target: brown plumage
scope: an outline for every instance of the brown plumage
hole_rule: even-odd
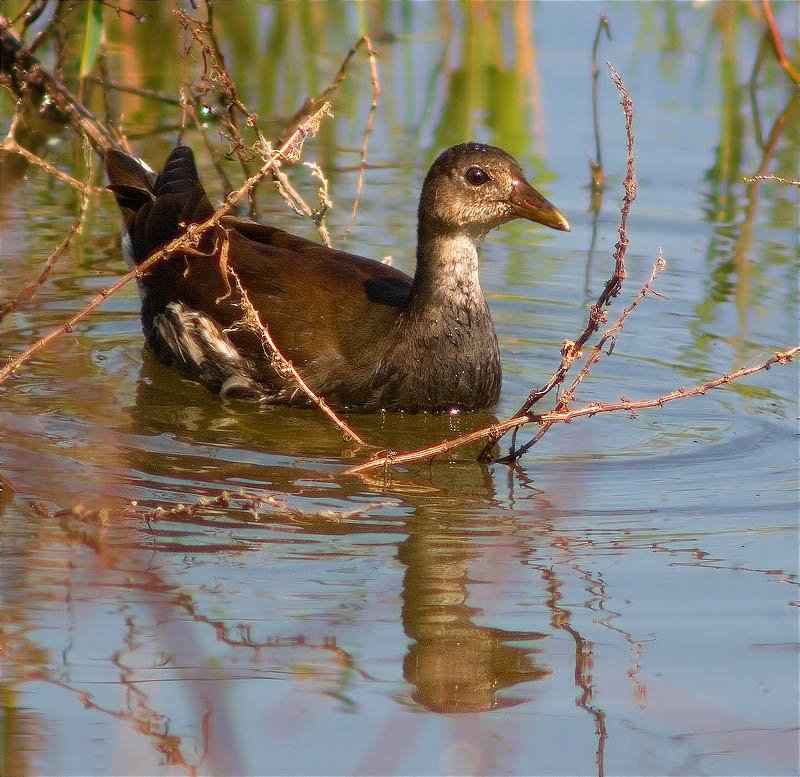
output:
[[[501,371],[494,325],[479,283],[478,262],[481,243],[489,230],[520,216],[563,231],[570,228],[562,215],[527,183],[518,164],[502,149],[468,142],[447,150],[435,161],[424,182],[419,207],[417,267],[414,279],[382,263],[330,248],[275,228],[227,216],[220,222],[231,240],[228,260],[279,347],[313,389],[335,409],[409,411],[473,410],[492,406],[499,396]],[[140,282],[143,328],[149,345],[162,360],[176,367],[183,375],[220,394],[285,404],[308,405],[307,397],[273,370],[257,337],[234,326],[243,314],[221,273],[218,254],[206,256],[176,254],[159,263]],[[110,150],[106,159],[108,175],[124,219],[123,247],[129,260],[138,263],[181,232],[181,224],[206,220],[214,211],[199,180],[190,148],[176,147],[158,177],[125,153]],[[210,252],[214,244],[210,236],[201,247]]]

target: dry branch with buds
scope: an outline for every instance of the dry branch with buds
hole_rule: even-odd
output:
[[[625,119],[627,147],[626,175],[623,184],[624,194],[619,227],[619,240],[616,245],[614,255],[615,265],[613,274],[606,283],[598,299],[590,309],[587,324],[576,340],[565,340],[562,345],[560,366],[544,386],[531,392],[514,416],[524,418],[533,406],[563,382],[574,362],[582,356],[582,348],[607,320],[607,309],[615,297],[620,293],[626,274],[624,259],[628,244],[627,222],[631,207],[636,196],[637,186],[635,174],[634,137],[632,129],[633,121],[633,104],[621,78],[613,66],[607,63],[613,81],[619,91]],[[492,434],[480,454],[479,460],[487,462],[492,460],[492,451],[502,435]],[[519,457],[512,450],[505,459],[512,460]]]

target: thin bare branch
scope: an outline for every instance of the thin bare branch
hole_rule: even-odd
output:
[[[19,21],[24,19],[23,24],[23,31],[37,20],[44,10],[47,4],[48,0],[30,0],[11,21],[12,26],[17,24]]]
[[[131,17],[141,24],[147,20],[147,14],[137,14],[133,10],[116,5],[108,0],[101,0],[103,5],[116,13],[118,17],[127,16]]]
[[[18,144],[14,138],[9,135],[4,141],[0,142],[0,150],[5,152],[18,154],[22,156],[29,162],[41,168],[51,175],[67,183],[83,193],[98,194],[110,194],[105,188],[90,186],[88,177],[86,182],[82,182],[56,168],[45,160]]]
[[[779,183],[785,185],[800,188],[800,180],[788,179],[778,176],[770,174],[771,175],[762,175],[746,176],[742,179],[747,183],[750,183],[764,181],[770,181]]]
[[[381,93],[381,89],[377,66],[376,54],[369,37],[365,35],[356,43],[356,48],[363,43],[366,47],[368,53],[373,90],[372,101],[362,143],[359,173],[350,221],[342,239],[347,240],[357,217],[367,163],[367,153],[369,138],[373,128],[375,116]]]
[[[253,174],[252,163],[254,159],[267,153],[267,142],[259,126],[258,119],[239,98],[237,88],[227,68],[224,55],[216,37],[214,26],[214,6],[210,0],[206,0],[206,21],[198,20],[179,7],[174,10],[180,25],[189,35],[192,41],[201,48],[203,71],[200,83],[185,90],[192,92],[192,101],[198,105],[203,104],[198,95],[216,93],[223,110],[214,113],[228,131],[221,133],[230,144],[230,153],[235,154],[239,161],[245,176],[249,178]],[[256,136],[255,148],[248,147],[243,134],[247,127],[252,129]],[[255,217],[257,210],[255,197],[252,191],[248,193],[251,216]],[[244,130],[240,125],[240,120],[244,120]],[[200,123],[195,114],[195,120],[200,128]],[[191,47],[191,42],[187,48],[187,54]]]
[[[654,292],[652,287],[657,277],[667,265],[660,250],[659,255],[648,279],[640,291],[628,306],[622,311],[614,325],[608,329],[594,347],[581,370],[572,383],[559,397],[555,411],[564,412],[569,411],[569,405],[574,399],[578,388],[582,382],[589,374],[591,370],[602,358],[605,353],[611,355],[624,325],[625,320],[648,295],[661,296]],[[553,423],[544,423],[530,440],[504,457],[500,457],[495,461],[507,463],[513,462],[529,451],[552,427]],[[608,351],[605,350],[606,343],[609,343]]]
[[[331,96],[345,79],[350,62],[361,47],[367,44],[369,53],[374,59],[374,52],[368,37],[362,35],[350,48],[343,60],[336,75],[329,85],[319,94],[313,98],[308,98],[301,107],[287,122],[287,127],[293,127],[307,118],[311,114],[316,112],[322,104],[330,100]],[[377,80],[377,69],[373,75]]]
[[[242,323],[243,327],[257,334],[261,342],[264,353],[272,365],[281,376],[289,379],[309,398],[310,402],[321,410],[332,422],[343,435],[345,441],[353,441],[362,446],[367,445],[352,428],[339,418],[322,397],[316,394],[303,378],[294,366],[280,351],[273,339],[266,325],[253,305],[246,290],[243,286],[238,275],[232,267],[227,266],[227,273],[232,277],[240,296],[239,304],[243,311]]]
[[[205,122],[201,120],[198,110],[198,101],[188,86],[184,85],[179,91],[180,97],[179,101],[183,111],[182,132],[185,128],[187,114],[191,118],[203,141],[223,186],[226,196],[236,188],[225,171],[217,146],[209,139]]]
[[[319,208],[311,212],[311,217],[317,226],[323,241],[328,246],[332,245],[326,222],[326,216],[329,209],[334,206],[329,194],[329,183],[320,166],[316,163],[306,162],[305,165],[310,169],[312,176],[317,178],[320,182],[318,189],[318,194]]]
[[[616,403],[593,403],[565,412],[554,411],[547,413],[513,417],[450,440],[443,441],[438,444],[403,453],[391,452],[377,455],[364,463],[345,469],[343,474],[357,474],[376,469],[424,460],[429,460],[457,449],[486,439],[495,434],[503,434],[512,429],[532,423],[545,424],[568,423],[578,418],[590,417],[600,413],[621,412],[634,413],[639,410],[663,406],[670,402],[692,396],[704,395],[708,391],[739,380],[776,365],[784,365],[790,363],[800,350],[800,344],[776,353],[764,362],[743,368],[689,388],[679,388],[654,398],[632,401],[623,397]]]
[[[285,174],[278,163],[273,168],[272,176],[278,192],[287,204],[298,214],[312,219],[317,226],[323,243],[328,247],[332,247],[330,235],[324,220],[325,213],[330,205],[330,201],[327,197],[327,181],[324,177],[318,165],[314,164],[312,171],[322,182],[320,193],[321,208],[317,210],[312,209],[294,187],[286,174]]]
[[[177,106],[181,106],[181,100],[161,92],[155,90],[127,85],[106,77],[95,75],[90,73],[85,76],[86,79],[104,87],[104,88],[140,96],[167,104]]]
[[[625,119],[627,146],[626,175],[623,184],[624,194],[619,227],[619,240],[616,244],[614,256],[615,262],[614,272],[605,285],[595,304],[590,308],[588,320],[583,332],[575,341],[565,340],[562,345],[560,366],[544,386],[531,392],[514,416],[525,416],[536,403],[562,383],[573,364],[581,355],[581,348],[598,330],[601,325],[607,321],[607,309],[613,300],[619,293],[626,275],[624,259],[628,244],[627,229],[627,221],[632,203],[636,196],[637,188],[635,173],[634,138],[632,129],[633,119],[633,106],[629,95],[616,69],[607,61],[612,80],[619,91]],[[492,450],[501,437],[492,435],[479,455],[479,461],[492,461]]]
[[[433,445],[405,452],[390,451],[378,453],[367,461],[344,470],[344,474],[358,474],[375,469],[386,468],[407,463],[424,460],[430,460],[475,443],[484,441],[494,435],[501,436],[510,430],[530,422],[530,418],[516,416],[500,422],[480,428],[469,433],[449,440],[445,440]]]
[[[92,171],[92,157],[88,147],[88,141],[84,139],[84,154],[87,167],[85,183],[76,182],[82,193],[78,215],[71,229],[55,250],[50,254],[38,276],[35,280],[27,282],[14,297],[0,307],[0,322],[22,304],[32,298],[36,292],[45,282],[55,267],[60,257],[65,253],[74,237],[81,231],[85,218],[90,194],[94,188],[89,185]],[[74,180],[64,174],[61,174],[53,168],[54,174]],[[46,169],[51,166],[41,160]],[[14,150],[18,149],[25,150],[18,146]]]

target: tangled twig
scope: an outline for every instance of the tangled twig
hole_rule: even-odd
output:
[[[578,388],[582,382],[589,374],[591,370],[602,358],[604,354],[611,354],[616,344],[617,339],[623,328],[625,320],[648,295],[662,296],[652,289],[654,283],[657,277],[666,267],[666,263],[660,251],[659,255],[648,279],[629,305],[623,309],[614,325],[605,332],[594,348],[570,386],[560,395],[555,410],[562,412],[568,411],[570,402],[574,400]],[[496,461],[508,463],[518,459],[533,447],[552,427],[554,423],[544,423],[533,438],[505,457],[501,457]],[[607,352],[604,348],[609,343]]]
[[[196,250],[202,237],[225,217],[240,198],[249,194],[288,149],[296,150],[310,134],[314,132],[324,117],[330,114],[329,106],[326,102],[317,113],[298,126],[282,147],[273,152],[265,158],[259,170],[228,196],[219,208],[204,222],[189,225],[185,231],[120,278],[110,287],[102,290],[85,306],[67,321],[34,343],[21,353],[9,359],[0,370],[0,384],[35,354],[66,333],[71,333],[79,322],[103,303],[105,299],[135,279],[141,278],[167,256],[177,253]]]

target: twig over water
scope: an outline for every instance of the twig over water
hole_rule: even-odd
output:
[[[81,190],[81,198],[78,215],[72,227],[66,236],[45,262],[37,278],[26,283],[14,297],[0,307],[0,322],[25,302],[33,297],[36,292],[45,282],[52,272],[61,256],[66,252],[75,236],[81,231],[85,218],[89,201],[89,197],[93,190],[90,184],[92,168],[91,161],[92,157],[88,145],[88,141],[84,141],[84,146],[87,169],[85,183],[81,183],[53,168],[45,162],[34,155],[30,155],[46,169],[51,168],[58,177],[66,178]],[[12,138],[1,146],[5,149],[22,152],[27,151],[16,144]],[[29,159],[29,153],[22,154]]]
[[[775,364],[787,364],[800,350],[800,345],[776,353],[764,362],[741,369],[687,389],[679,388],[658,397],[634,401],[622,396],[617,403],[591,403],[575,409],[568,408],[578,387],[604,353],[611,353],[628,315],[649,295],[656,295],[652,288],[657,275],[664,269],[665,263],[661,252],[649,278],[633,301],[622,311],[615,324],[605,332],[570,387],[566,390],[553,410],[542,414],[530,413],[532,406],[561,383],[574,362],[582,355],[581,348],[607,319],[607,309],[614,297],[618,295],[626,275],[624,260],[628,244],[627,220],[637,189],[634,167],[633,107],[631,99],[618,73],[611,64],[607,63],[613,80],[620,93],[625,119],[627,143],[627,166],[619,231],[619,240],[615,247],[615,267],[596,303],[591,307],[586,328],[576,341],[565,341],[562,347],[562,360],[559,368],[542,388],[532,392],[514,416],[458,437],[416,450],[399,453],[392,451],[377,455],[366,462],[346,469],[344,474],[358,474],[376,469],[435,458],[466,446],[486,440],[481,456],[481,460],[491,460],[490,451],[499,439],[508,432],[532,423],[539,423],[542,427],[530,441],[497,461],[513,462],[526,452],[555,424],[602,413],[623,411],[633,414],[639,410],[662,406],[672,401],[698,395],[769,368]]]
[[[607,63],[613,81],[619,90],[625,118],[627,145],[627,155],[626,174],[623,184],[624,194],[619,227],[619,240],[614,249],[615,268],[594,305],[590,309],[587,323],[582,333],[575,341],[565,340],[562,345],[562,357],[560,366],[544,386],[531,392],[514,417],[525,417],[532,407],[555,388],[562,383],[576,359],[580,358],[583,345],[597,332],[601,324],[607,321],[607,309],[613,300],[619,293],[626,275],[624,260],[628,244],[627,221],[632,203],[636,196],[637,186],[635,175],[634,137],[632,128],[633,122],[633,104],[619,74],[611,64]],[[492,435],[480,453],[479,460],[492,461],[492,450],[502,435]],[[512,460],[519,457],[512,450],[505,460]]]
[[[640,291],[628,306],[622,311],[615,324],[605,332],[594,348],[570,386],[560,395],[555,411],[565,412],[569,410],[569,403],[574,400],[578,388],[581,383],[589,374],[591,370],[602,358],[605,353],[611,355],[624,325],[626,319],[648,294],[659,296],[652,288],[657,276],[666,268],[666,263],[660,251],[659,255],[648,279]],[[544,423],[533,438],[509,455],[496,460],[507,463],[515,461],[523,455],[545,435],[552,427],[554,423]],[[604,348],[609,343],[607,352]]]
[[[744,378],[761,371],[770,369],[774,365],[789,364],[800,351],[800,344],[786,350],[776,352],[764,362],[742,368],[689,388],[678,388],[657,397],[640,400],[631,400],[625,397],[614,403],[591,403],[572,410],[513,417],[451,440],[447,440],[435,445],[403,453],[390,453],[346,469],[343,474],[358,474],[378,468],[431,459],[456,449],[485,439],[494,434],[503,434],[512,429],[532,423],[544,424],[568,423],[575,419],[594,416],[601,413],[622,412],[634,414],[639,410],[659,407],[676,400],[704,394],[711,390]]]
[[[46,108],[53,119],[69,124],[78,132],[88,137],[94,148],[102,154],[107,148],[119,146],[122,142],[67,90],[65,86],[46,69],[20,41],[8,20],[0,15],[0,71],[6,76],[5,83],[17,96],[44,110]]]

